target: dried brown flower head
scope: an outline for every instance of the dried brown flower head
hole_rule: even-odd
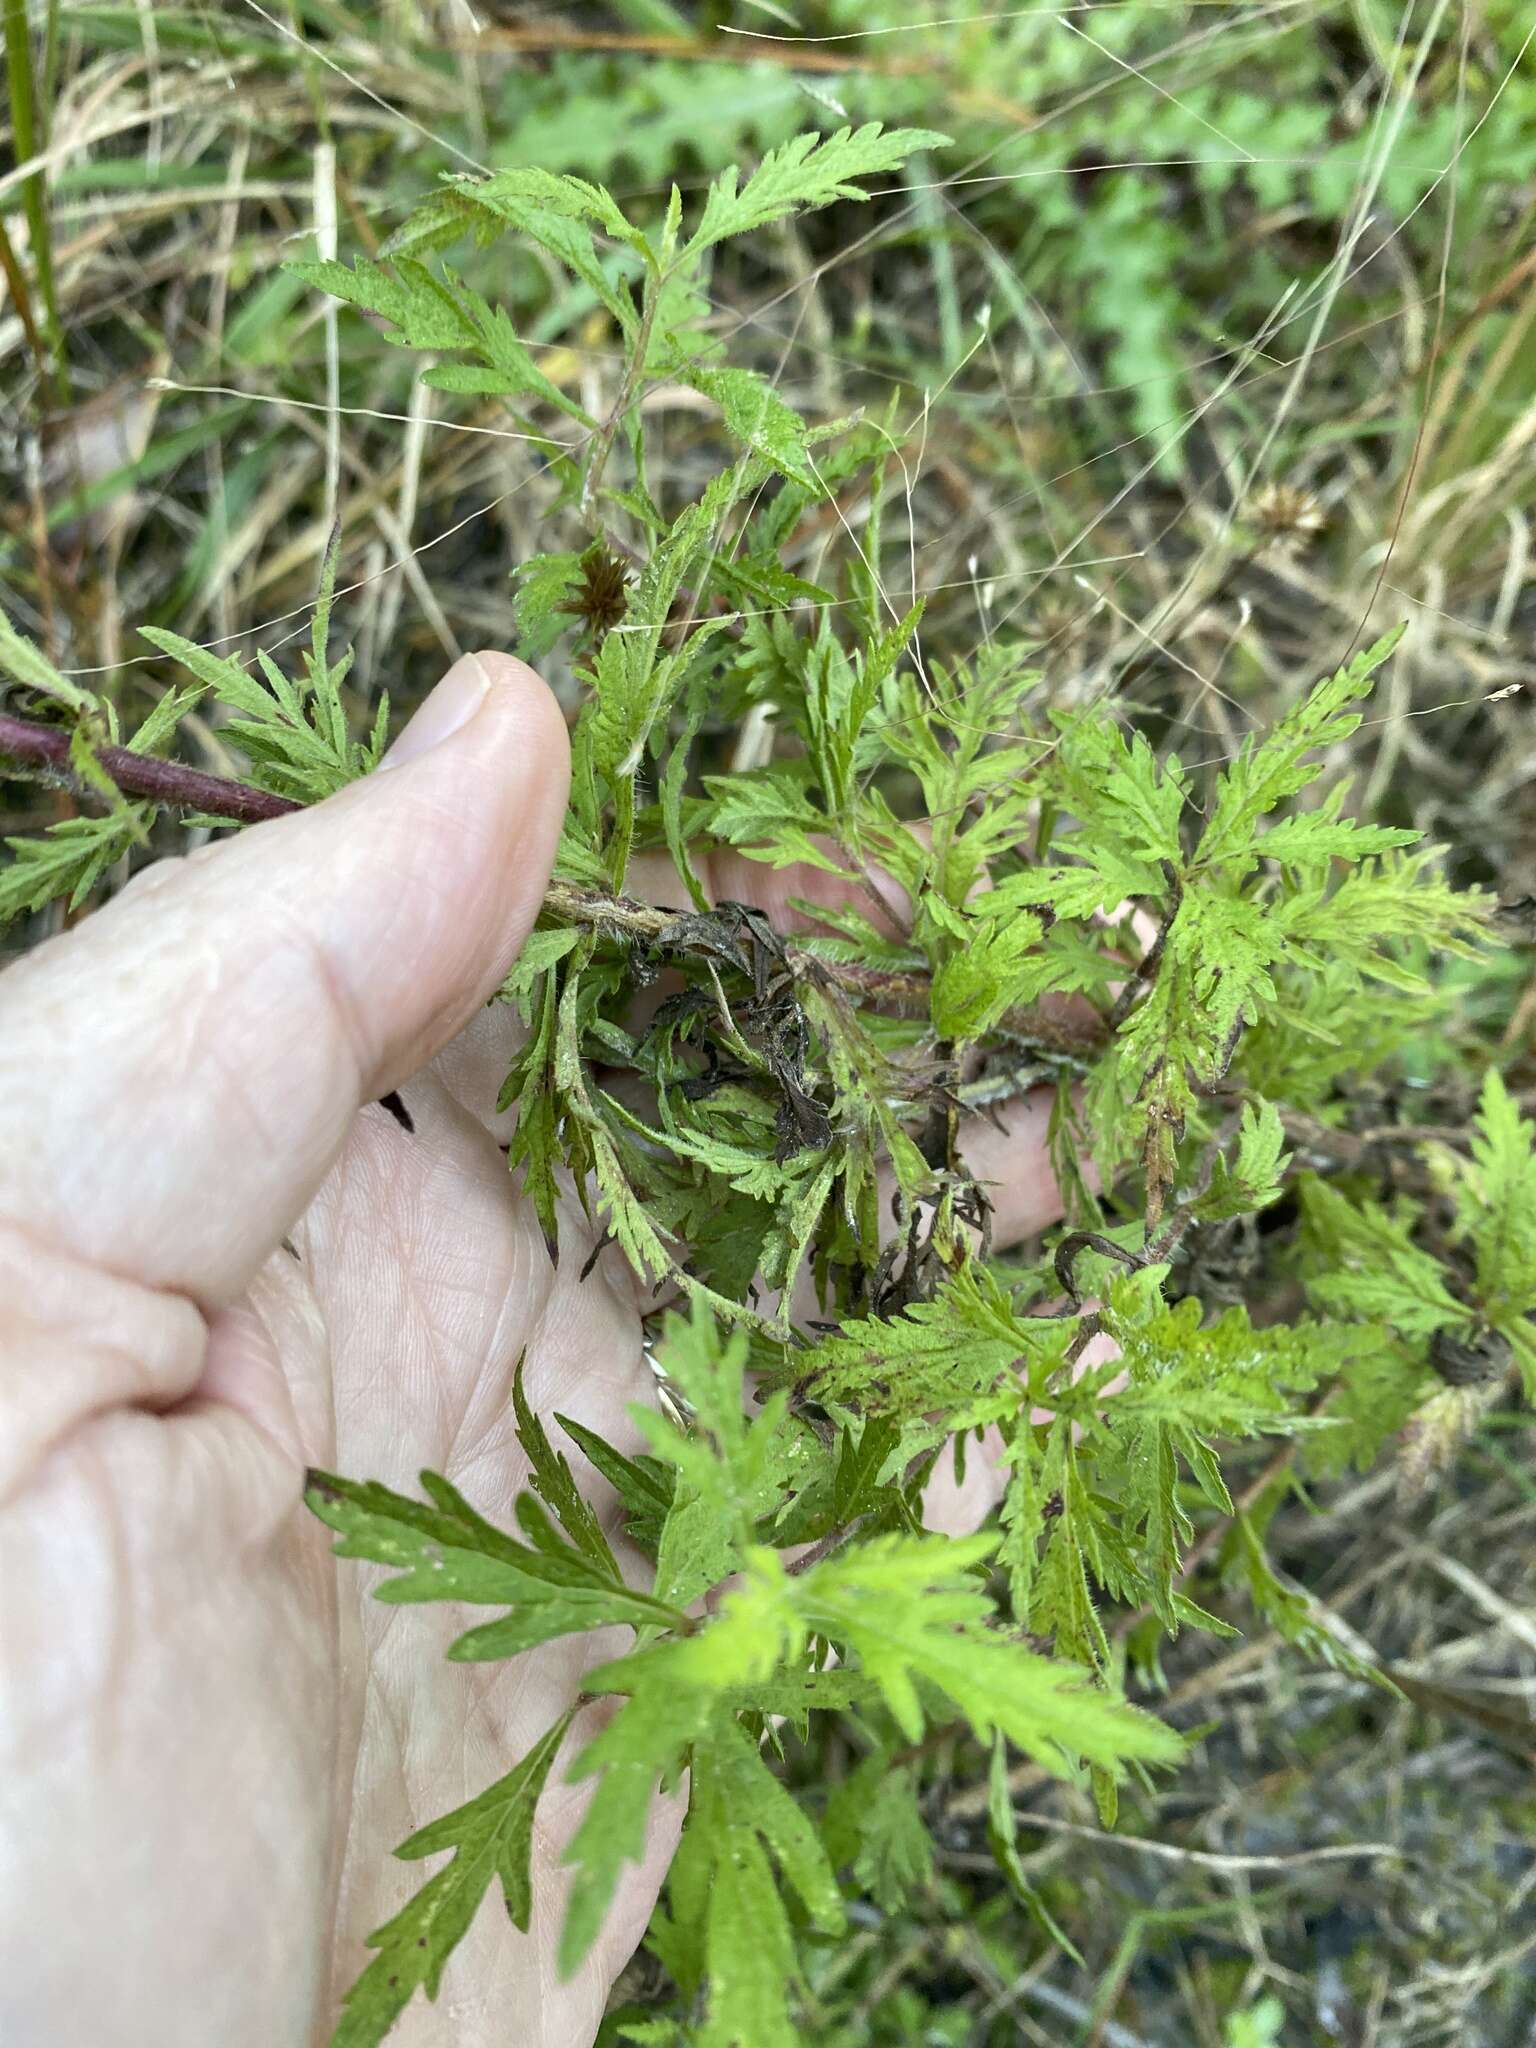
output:
[[[1316,496],[1306,489],[1282,483],[1269,483],[1254,494],[1249,503],[1249,514],[1265,543],[1287,543],[1305,546],[1327,527],[1327,515]]]
[[[622,620],[626,608],[629,571],[624,561],[612,551],[605,540],[599,539],[588,548],[580,559],[581,578],[573,593],[558,609],[583,619],[595,643],[600,641]]]

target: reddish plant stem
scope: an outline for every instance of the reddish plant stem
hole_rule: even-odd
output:
[[[1117,1029],[1143,991],[1157,977],[1172,925],[1182,902],[1182,882],[1177,870],[1171,861],[1161,860],[1159,864],[1169,885],[1172,901],[1155,937],[1135,971],[1125,982],[1110,1013],[1109,1027],[1112,1032]]]
[[[111,780],[126,794],[183,809],[190,809],[244,823],[261,822],[303,808],[298,802],[232,780],[208,774],[175,761],[135,753],[128,749],[111,745],[95,747],[94,756]],[[67,779],[76,788],[82,787],[70,768],[71,733],[66,729],[0,714],[0,754],[31,767],[46,769]]]
[[[258,823],[305,808],[301,803],[242,783],[116,746],[97,746],[93,757],[124,794],[243,823]],[[571,923],[653,942],[684,920],[684,914],[556,879],[546,892],[545,908]],[[786,951],[793,972],[818,978],[848,994],[900,1010],[927,1008],[927,976],[826,960],[792,944]],[[1045,1003],[1009,1013],[1001,1020],[1004,1030],[1045,1048],[1085,1057],[1101,1047],[1107,1034],[1101,1019]],[[0,714],[0,757],[48,771],[78,789],[82,787],[70,764],[71,733],[66,728]]]

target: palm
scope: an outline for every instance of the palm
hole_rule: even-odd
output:
[[[490,1518],[506,1523],[528,1468],[512,1428],[511,1378],[526,1349],[526,1392],[538,1412],[568,1412],[620,1444],[637,1436],[626,1410],[649,1389],[634,1291],[620,1262],[605,1256],[584,1282],[579,1276],[594,1234],[574,1201],[568,1206],[558,1271],[551,1265],[536,1218],[508,1176],[492,1106],[508,1057],[505,1013],[491,1013],[406,1093],[416,1130],[409,1136],[381,1113],[365,1113],[294,1241],[330,1347],[335,1441],[319,1450],[346,1473],[408,1487],[422,1464],[444,1472]],[[346,1566],[339,1586],[347,1630],[361,1629],[361,1656],[344,1656],[336,1706],[356,1752],[341,1868],[335,1951],[338,1995],[366,1958],[363,1941],[424,1878],[421,1866],[389,1862],[382,1850],[500,1776],[572,1702],[584,1670],[623,1647],[614,1636],[569,1637],[504,1665],[449,1665],[443,1654],[465,1621],[459,1609],[385,1607],[365,1597],[375,1576]],[[455,1959],[436,2009],[418,2000],[401,2023],[401,2041],[471,2043],[481,2036],[504,2040],[509,2014],[519,2015],[519,2039],[566,2044],[594,2033],[608,1986],[640,1936],[671,1841],[660,1825],[653,1866],[634,1873],[604,1938],[571,1985],[550,1982],[559,1854],[575,1818],[557,1767],[541,1811],[535,1854],[535,1924],[525,1937],[488,1909]]]
[[[641,1447],[628,1407],[651,1397],[634,1282],[615,1252],[580,1279],[595,1233],[574,1200],[566,1204],[559,1269],[552,1267],[532,1207],[518,1196],[501,1152],[512,1120],[494,1115],[495,1094],[511,1057],[507,1012],[489,1012],[405,1093],[416,1131],[408,1136],[381,1112],[365,1113],[296,1240],[330,1339],[339,1470],[405,1487],[424,1463],[450,1477],[482,1512],[505,1525],[528,1468],[512,1427],[512,1373],[526,1348],[526,1392],[537,1413],[567,1413],[626,1449]],[[454,1607],[386,1607],[365,1598],[372,1575],[347,1566],[340,1587],[362,1630],[363,1697],[342,1704],[360,1723],[334,1948],[338,1996],[364,1959],[363,1941],[423,1879],[420,1865],[390,1863],[380,1851],[499,1777],[568,1706],[586,1669],[623,1647],[612,1635],[569,1637],[505,1664],[453,1665],[443,1656],[465,1619]],[[526,1938],[485,1910],[451,1964],[437,2008],[417,2000],[400,2024],[402,2043],[503,2040],[509,2014],[519,2015],[520,2039],[559,2045],[592,2038],[610,1985],[643,1932],[675,1836],[676,1812],[658,1815],[647,1865],[631,1871],[600,1941],[571,1985],[551,1981],[561,1847],[574,1825],[574,1797],[555,1771],[543,1802],[535,1842],[534,1923]],[[1056,1193],[1037,1150],[1017,1132],[992,1136],[1013,1152],[1006,1234],[1037,1221]],[[972,1462],[971,1499],[931,1503],[938,1519],[969,1527],[985,1505],[986,1474]]]
[[[162,2013],[197,2015],[203,2039],[301,2041],[367,1959],[364,1940],[426,1875],[386,1853],[410,1831],[497,1778],[576,1697],[583,1668],[623,1647],[616,1637],[572,1637],[503,1665],[446,1664],[461,1610],[385,1607],[368,1599],[369,1573],[331,1564],[329,1534],[296,1503],[306,1460],[407,1485],[422,1464],[446,1472],[493,1518],[506,1519],[527,1470],[511,1429],[511,1375],[525,1347],[530,1401],[574,1414],[619,1442],[647,1385],[635,1300],[611,1256],[579,1281],[591,1230],[573,1202],[558,1274],[476,1103],[493,1102],[502,1012],[483,1020],[407,1091],[417,1130],[408,1136],[379,1109],[362,1113],[314,1203],[240,1303],[214,1317],[199,1397],[165,1420],[121,1408],[82,1423],[3,1513],[1,1753],[9,1752],[6,1840],[92,1844],[89,1856],[48,1858],[29,1886],[38,1925],[72,1925],[88,1947],[110,1942],[122,1968],[96,1982],[44,1950],[12,1986],[24,2039],[33,2013],[70,2009],[81,2039],[156,2040]],[[571,1985],[552,1981],[554,1880],[574,1816],[556,1767],[535,1838],[535,1925],[526,1937],[488,1909],[455,1959],[437,2006],[415,2001],[396,2036],[412,2044],[506,2039],[564,2045],[594,2034],[610,1981],[639,1940],[671,1843],[659,1819],[652,1867],[634,1872],[602,1941]],[[9,1245],[0,1232],[0,1296],[46,1321],[51,1299],[85,1332],[75,1358],[88,1360],[93,1323],[125,1340],[126,1290],[110,1276]]]
[[[642,1348],[638,1286],[615,1251],[580,1278],[597,1233],[573,1198],[564,1205],[559,1268],[552,1266],[533,1207],[518,1196],[501,1152],[514,1120],[493,1107],[513,1050],[508,1012],[485,1013],[405,1094],[416,1130],[407,1136],[382,1110],[365,1114],[295,1240],[330,1344],[335,1437],[318,1451],[345,1473],[407,1487],[423,1464],[444,1473],[491,1519],[506,1525],[528,1469],[512,1425],[512,1378],[526,1350],[525,1390],[536,1413],[568,1413],[623,1448],[642,1447],[628,1409],[654,1396]],[[623,1648],[615,1634],[569,1637],[501,1665],[449,1665],[444,1654],[465,1620],[455,1607],[387,1607],[365,1597],[376,1574],[343,1568],[344,1627],[361,1628],[361,1655],[343,1660],[361,1683],[338,1703],[354,1735],[351,1809],[341,1856],[332,1995],[340,1995],[365,1958],[364,1940],[423,1879],[420,1865],[391,1863],[381,1851],[499,1777],[572,1702],[585,1670]],[[415,2001],[397,2036],[405,2044],[502,2039],[511,2013],[531,2043],[565,2044],[592,2038],[610,1985],[642,1935],[675,1838],[678,1810],[658,1810],[646,1866],[631,1869],[601,1938],[572,1984],[555,1984],[550,1966],[561,1903],[557,1874],[579,1795],[561,1784],[558,1764],[541,1805],[535,1848],[533,1927],[522,1937],[497,1912],[483,1911],[450,1965],[438,2007]],[[1016,1104],[1006,1124],[973,1126],[969,1150],[979,1171],[993,1167],[1003,1242],[1041,1225],[1058,1206],[1043,1154],[1044,1104]],[[943,1476],[929,1498],[930,1521],[968,1530],[990,1504],[990,1474],[974,1459],[964,1499]],[[815,870],[791,870],[782,889],[828,893]],[[595,1473],[582,1471],[587,1491],[602,1496]],[[781,925],[800,921],[776,900]],[[665,891],[661,872],[638,878]],[[718,893],[737,876],[714,877]]]

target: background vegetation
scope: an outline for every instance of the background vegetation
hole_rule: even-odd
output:
[[[1536,588],[1530,569],[1536,450],[1536,83],[1529,12],[1511,0],[989,8],[976,1],[535,7],[232,0],[224,6],[41,6],[7,11],[12,166],[0,171],[0,387],[11,485],[0,518],[0,599],[52,659],[139,721],[170,674],[131,629],[148,623],[236,654],[304,639],[326,538],[340,522],[337,630],[358,648],[347,692],[361,733],[385,689],[401,711],[462,646],[505,645],[541,655],[575,711],[568,650],[515,614],[513,572],[529,557],[583,540],[545,452],[510,430],[499,404],[426,388],[416,359],[281,267],[289,258],[364,253],[449,169],[532,165],[606,182],[634,213],[802,131],[882,118],[955,136],[877,186],[873,205],[836,208],[720,250],[709,277],[710,327],[813,420],[864,410],[892,436],[904,489],[886,513],[879,565],[895,596],[924,595],[930,661],[1020,636],[1064,711],[1110,694],[1141,731],[1197,767],[1223,761],[1355,645],[1408,621],[1387,685],[1352,742],[1361,816],[1447,844],[1451,876],[1516,905],[1536,894]],[[804,1948],[824,2043],[1377,2043],[1524,2042],[1536,2017],[1535,1646],[1527,1563],[1536,1510],[1528,1410],[1491,1405],[1445,1474],[1417,1487],[1399,1462],[1287,1494],[1261,1442],[1228,1465],[1270,1523],[1270,1559],[1309,1608],[1308,1658],[1230,1595],[1242,1562],[1208,1516],[1198,1597],[1248,1630],[1235,1643],[1188,1632],[1162,1653],[1129,1636],[1131,1691],[1205,1738],[1178,1778],[1126,1795],[1114,1838],[1072,1789],[1023,1783],[1018,1880],[998,1872],[972,1749],[927,1753],[873,1792],[835,1741],[791,1755],[791,1778],[884,1803],[860,1850],[872,1896],[852,1937]],[[1465,1152],[1482,1069],[1496,1060],[1516,1096],[1536,1093],[1536,993],[1528,926],[1510,919],[1511,949],[1450,967],[1461,996],[1451,1024],[1395,1045],[1341,1120],[1364,1179],[1390,1187],[1426,1128]],[[601,418],[624,368],[610,314],[536,253],[500,244],[464,274],[511,311],[548,381]],[[715,471],[714,409],[681,383],[645,400],[651,478],[691,499]],[[852,490],[803,528],[790,567],[815,580],[867,538],[868,498]],[[1200,1284],[1261,1305],[1278,1281],[1263,1257],[1222,1245]],[[8,784],[3,831],[21,837],[68,812],[66,793]],[[629,2018],[666,2009],[661,1971],[642,1955],[619,1994]],[[236,770],[216,717],[185,724],[213,769]],[[56,906],[8,934],[24,944],[64,914]],[[1391,1668],[1396,1696],[1364,1681],[1360,1663]],[[1292,1145],[1346,1142],[1293,1128]]]

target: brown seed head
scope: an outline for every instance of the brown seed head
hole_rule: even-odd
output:
[[[623,619],[627,602],[628,569],[622,559],[612,552],[604,540],[600,539],[586,550],[580,561],[580,580],[572,594],[558,609],[583,619],[596,643]]]

